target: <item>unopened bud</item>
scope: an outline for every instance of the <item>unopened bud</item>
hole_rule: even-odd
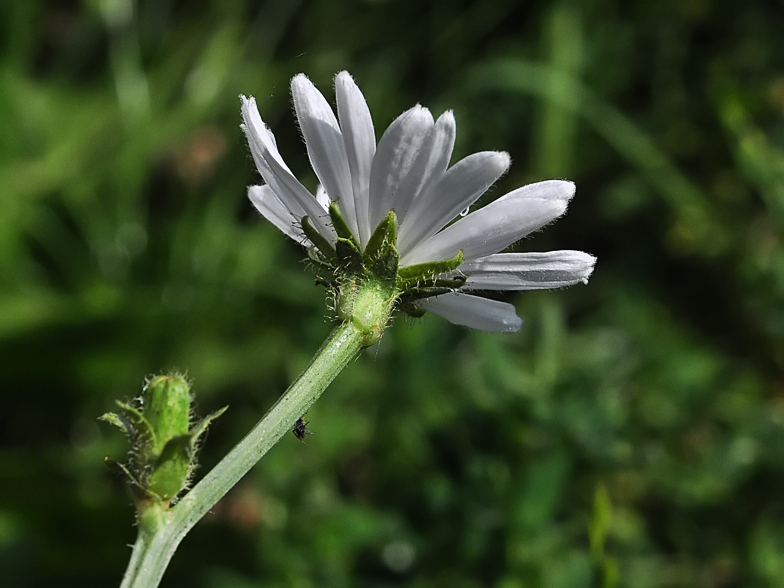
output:
[[[191,476],[195,468],[199,437],[203,435],[211,421],[221,415],[225,408],[210,415],[191,427],[192,397],[187,379],[178,374],[153,377],[145,387],[142,396],[130,404],[117,402],[121,412],[104,414],[101,419],[111,423],[123,430],[131,442],[128,464],[117,464],[126,473],[139,505],[143,505],[150,500],[167,506],[188,487]]]

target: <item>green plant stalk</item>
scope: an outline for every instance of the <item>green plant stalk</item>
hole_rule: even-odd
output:
[[[155,588],[159,583],[168,564],[179,544],[189,531],[261,458],[306,412],[338,374],[356,357],[363,347],[376,342],[368,338],[368,331],[350,319],[334,329],[307,366],[275,404],[244,438],[196,485],[171,509],[152,508],[140,517],[138,536],[121,588]]]

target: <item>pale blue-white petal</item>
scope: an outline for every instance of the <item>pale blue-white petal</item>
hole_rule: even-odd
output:
[[[407,174],[421,146],[434,124],[433,118],[429,110],[418,105],[399,116],[388,128],[380,140],[371,167],[369,190],[369,224],[371,233],[394,206],[400,183]]]
[[[451,167],[427,193],[423,193],[411,206],[405,223],[401,223],[398,239],[398,251],[404,256],[419,243],[430,237],[452,220],[463,210],[472,204],[508,169],[510,162],[508,154],[501,152],[480,152],[468,156]]]
[[[522,325],[522,319],[516,315],[515,307],[510,304],[481,297],[459,293],[448,293],[436,297],[428,298],[417,302],[417,306],[424,310],[438,315],[455,324],[485,331],[512,333],[518,331]]]
[[[344,219],[353,233],[357,234],[357,225],[353,194],[352,180],[344,142],[340,127],[331,107],[324,97],[304,74],[298,74],[292,79],[291,90],[298,121],[304,137],[310,161],[316,174],[332,201],[337,201]]]
[[[255,207],[263,216],[282,232],[292,239],[305,246],[310,246],[310,242],[304,235],[301,229],[301,217],[297,217],[288,210],[277,197],[272,189],[267,185],[258,185],[256,186],[250,186],[248,190],[248,196]]]
[[[427,194],[432,188],[443,176],[448,166],[453,151],[456,133],[456,126],[453,111],[447,111],[440,116],[424,141],[407,175],[402,181],[393,206],[400,227],[405,224],[405,219],[412,204],[420,195]]]
[[[506,253],[496,254],[463,263],[458,269],[468,277],[463,288],[471,290],[528,290],[560,288],[581,282],[586,283],[593,270],[596,260],[595,256],[579,251],[555,251],[542,253]]]
[[[257,137],[271,157],[286,171],[291,173],[278,151],[275,137],[261,118],[254,97],[249,98],[241,95],[240,97],[242,105],[242,114],[245,126],[252,128]],[[251,144],[252,156],[256,159],[261,153],[261,149],[254,149]]]
[[[293,175],[283,162],[279,155],[272,139],[272,135],[261,120],[254,99],[241,96],[242,104],[242,112],[244,123],[241,127],[246,134],[251,152],[259,172],[284,206],[293,213],[299,207],[305,212],[318,232],[332,243],[336,242],[336,236],[331,226],[327,224],[328,216],[313,196]]]
[[[359,238],[361,243],[366,243],[371,233],[368,198],[369,194],[370,172],[376,148],[375,134],[371,114],[363,95],[348,72],[344,71],[338,74],[335,79],[336,98],[338,114],[351,176],[355,213],[358,232],[354,234]]]
[[[574,183],[552,180],[529,185],[513,191],[495,201],[459,220],[436,235],[417,245],[401,259],[400,266],[450,259],[462,250],[467,261],[492,254],[502,250],[512,243],[547,224],[564,213],[575,190]]]
[[[322,208],[326,211],[328,210],[331,203],[331,201],[327,192],[324,188],[322,184],[318,184],[317,187],[315,196],[317,201]]]

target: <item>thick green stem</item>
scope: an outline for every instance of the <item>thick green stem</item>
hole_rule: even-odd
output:
[[[172,508],[157,514],[149,526],[144,524],[144,516],[140,521],[138,538],[121,588],[156,588],[169,562],[180,542],[191,528],[226,494],[295,423],[306,412],[343,368],[355,358],[363,347],[369,344],[367,332],[349,320],[334,329],[309,364],[276,403],[242,441]]]

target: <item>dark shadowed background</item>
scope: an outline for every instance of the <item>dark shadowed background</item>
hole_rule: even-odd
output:
[[[304,444],[287,435],[182,543],[162,586],[203,588],[416,587],[478,588],[655,586],[784,587],[784,83],[784,3],[771,0],[726,1],[296,0],[6,0],[0,4],[0,585],[11,588],[118,586],[135,537],[130,497],[103,460],[123,456],[124,439],[95,418],[139,392],[146,376],[179,367],[192,379],[202,414],[231,405],[211,430],[202,457],[202,473],[246,433],[301,369],[329,331],[323,293],[301,262],[304,253],[255,213],[244,192],[259,180],[240,129],[238,94],[254,94],[287,162],[309,188],[316,187],[292,114],[287,81],[305,71],[332,102],[332,76],[347,68],[365,92],[379,134],[393,118],[419,101],[437,114],[454,108],[459,130],[455,158],[487,148],[509,151],[514,164],[488,198],[534,180],[569,177],[579,190],[565,218],[515,246],[519,250],[584,249],[600,258],[588,287],[510,295],[526,324],[515,336],[471,332],[434,317],[397,323],[339,377],[308,415],[313,434]]]

